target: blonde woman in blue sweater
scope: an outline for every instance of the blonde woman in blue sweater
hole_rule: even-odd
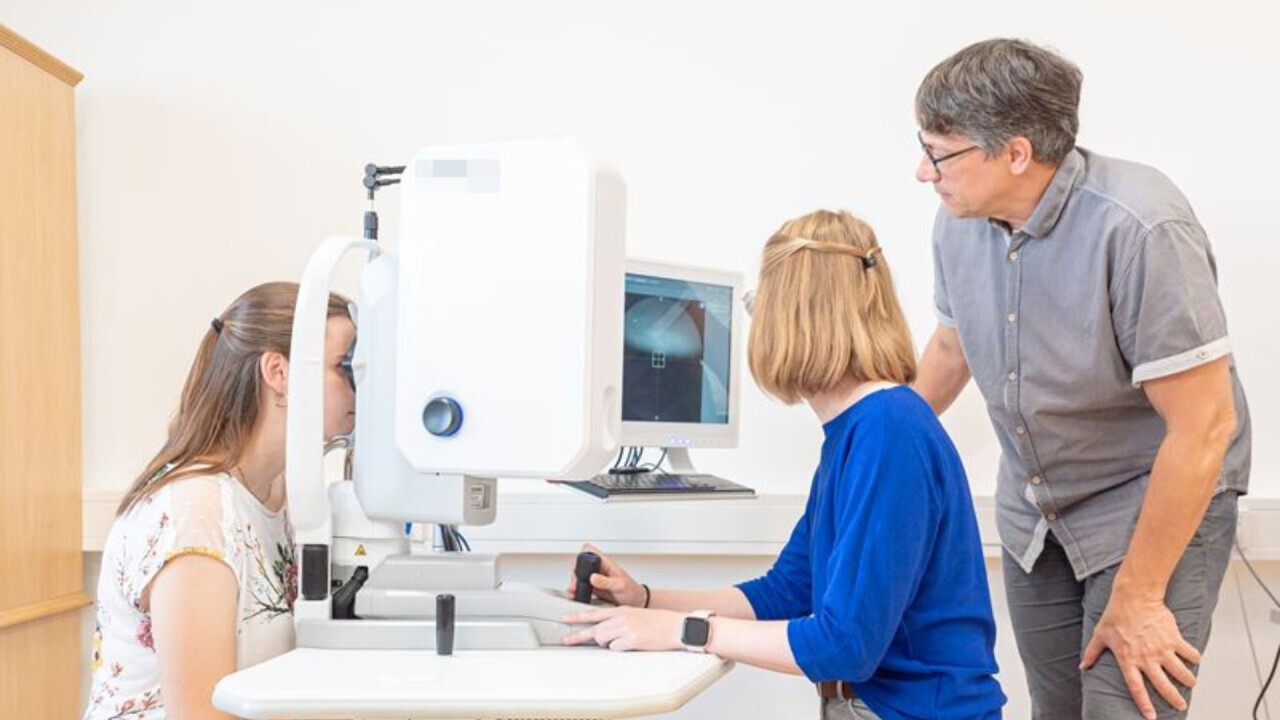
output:
[[[568,620],[593,626],[565,637],[568,644],[591,642],[617,650],[665,650],[685,647],[780,672],[805,675],[818,686],[823,719],[998,719],[1005,699],[995,678],[994,625],[983,558],[970,492],[960,458],[929,406],[908,386],[916,373],[915,352],[891,282],[889,266],[870,226],[847,213],[819,211],[784,224],[766,244],[755,298],[748,354],[751,372],[763,390],[786,403],[806,402],[822,424],[825,436],[805,511],[772,569],[761,578],[712,592],[649,588],[608,557],[590,581],[601,597],[620,606],[579,613]]]

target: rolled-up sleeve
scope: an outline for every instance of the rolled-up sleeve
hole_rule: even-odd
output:
[[[1154,226],[1136,248],[1132,259],[1120,273],[1114,291],[1113,321],[1120,349],[1130,367],[1132,383],[1137,386],[1149,380],[1176,374],[1225,356],[1231,352],[1225,316],[1218,293],[1214,260],[1202,228],[1194,222],[1168,221]]]

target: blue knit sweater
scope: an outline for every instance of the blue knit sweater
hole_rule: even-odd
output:
[[[998,718],[1005,698],[995,678],[995,629],[983,557],[970,491],[958,453],[926,402],[908,388],[898,387],[872,393],[824,425],[825,439],[804,514],[777,561],[766,575],[740,585],[759,620],[789,620],[787,635],[796,662],[810,680],[847,680],[866,704],[885,720],[940,718]]]

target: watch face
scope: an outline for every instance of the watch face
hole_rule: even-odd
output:
[[[709,619],[697,617],[685,617],[683,624],[681,641],[683,645],[698,647],[705,647],[709,640],[710,626]]]

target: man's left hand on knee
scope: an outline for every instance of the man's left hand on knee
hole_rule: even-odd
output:
[[[1174,615],[1162,601],[1141,600],[1112,596],[1084,651],[1080,668],[1088,671],[1105,651],[1110,650],[1116,659],[1129,691],[1143,716],[1152,720],[1157,717],[1156,709],[1144,682],[1144,677],[1168,704],[1179,711],[1187,709],[1187,703],[1175,685],[1175,681],[1188,688],[1194,687],[1196,678],[1190,666],[1201,663],[1201,654],[1180,633]]]

